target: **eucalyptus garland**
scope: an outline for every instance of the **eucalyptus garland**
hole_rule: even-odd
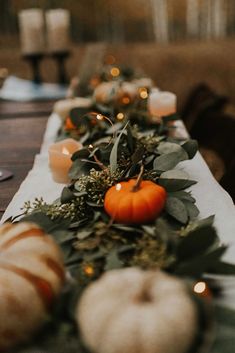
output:
[[[32,221],[40,225],[45,231],[53,236],[62,249],[70,280],[53,315],[48,323],[48,327],[38,337],[40,343],[35,343],[36,346],[23,347],[23,353],[36,353],[39,345],[40,353],[53,352],[59,353],[86,352],[76,332],[74,321],[74,305],[84,288],[106,271],[131,266],[138,266],[145,269],[161,268],[168,272],[194,281],[205,280],[212,291],[218,288],[217,284],[207,278],[208,274],[235,274],[235,266],[223,262],[222,257],[227,247],[221,244],[213,224],[213,216],[202,220],[198,219],[199,212],[195,200],[188,188],[198,182],[190,179],[189,175],[180,169],[175,168],[180,162],[191,159],[195,156],[198,146],[195,140],[180,140],[169,136],[169,131],[175,128],[168,123],[179,118],[175,115],[171,115],[156,123],[152,121],[147,109],[146,100],[139,96],[126,104],[119,98],[113,99],[116,93],[112,92],[107,104],[101,104],[94,99],[89,108],[73,108],[62,125],[57,139],[72,137],[83,143],[83,148],[72,155],[73,164],[69,172],[71,183],[64,188],[59,199],[50,205],[40,198],[32,202],[26,202],[23,208],[23,216],[19,221]],[[167,198],[163,212],[156,220],[142,225],[116,223],[105,213],[104,200],[107,190],[114,185],[130,179],[137,179],[142,168],[142,180],[149,180],[163,187],[167,193]],[[123,82],[128,78],[123,74],[118,80],[118,86],[122,87]],[[49,337],[53,334],[53,340]]]

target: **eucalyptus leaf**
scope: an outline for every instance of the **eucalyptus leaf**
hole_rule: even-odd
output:
[[[189,259],[202,254],[208,251],[209,247],[210,248],[217,242],[218,238],[215,230],[214,227],[210,226],[203,226],[205,227],[200,227],[195,229],[180,241],[177,251],[177,257],[181,260]]]
[[[131,154],[134,152],[135,144],[135,140],[132,134],[132,132],[130,127],[128,124],[127,129],[127,145]]]
[[[121,138],[127,127],[128,123],[127,123],[121,131],[116,140],[111,151],[110,156],[110,165],[111,173],[114,173],[116,170],[118,165],[117,160],[118,162],[118,146]]]
[[[84,160],[76,159],[73,163],[70,169],[68,174],[70,178],[70,179],[75,180],[79,178],[80,176],[89,174],[90,169],[93,168],[97,169],[98,167],[97,165],[92,162],[91,162],[88,160]]]
[[[70,221],[69,219],[64,219],[60,218],[52,220],[49,216],[42,212],[32,212],[31,214],[24,216],[26,217],[21,218],[19,222],[30,222],[35,223],[41,227],[46,233],[54,235],[53,234],[54,231],[60,230],[67,229],[69,225]]]
[[[227,248],[226,246],[222,246],[208,253],[204,254],[203,254],[192,259],[184,262],[179,263],[179,265],[175,268],[174,273],[178,275],[190,276],[199,278],[203,273],[207,272],[210,273],[214,273],[214,270],[218,264],[220,260],[220,259],[225,252]]]
[[[74,199],[75,198],[74,194],[68,187],[64,187],[64,189],[62,191],[61,198],[60,200],[62,204],[68,203]]]
[[[83,116],[89,112],[89,108],[81,107],[74,107],[76,108],[72,108],[69,115],[72,122],[75,126],[79,127],[82,121],[84,124]]]
[[[153,163],[153,168],[156,170],[164,172],[174,168],[178,163],[188,158],[186,153],[182,148],[180,151],[172,152],[160,155],[161,156],[156,157]]]
[[[185,142],[185,143],[181,145],[183,149],[187,152],[189,159],[192,159],[195,155],[198,150],[198,142],[195,140],[191,139]]]
[[[155,226],[142,225],[141,227],[144,231],[145,232],[152,236],[155,236],[156,231]]]
[[[200,213],[198,208],[197,207],[194,203],[191,202],[193,201],[183,199],[183,203],[184,203],[187,209],[188,215],[190,220],[194,220],[199,214]]]
[[[125,232],[138,233],[136,232],[141,233],[141,230],[133,226],[133,227],[121,224],[114,223],[113,225],[112,223],[112,228],[115,228],[121,230]]]
[[[113,250],[106,256],[106,260],[105,269],[107,271],[121,268],[123,267],[123,263],[119,258],[117,250]]]
[[[88,131],[82,136],[81,136],[80,140],[79,140],[81,144],[83,144],[89,139],[90,135],[90,131]]]
[[[65,257],[65,263],[66,267],[69,266],[76,264],[78,265],[83,259],[83,254],[80,252],[75,250],[71,252],[69,256],[68,255],[66,259]],[[71,250],[71,245],[70,248]]]
[[[200,229],[202,227],[212,227],[213,225],[214,220],[214,216],[213,215],[203,219],[199,220],[195,220],[192,222],[191,222],[189,226],[183,229],[182,230],[182,234],[183,236],[187,236],[194,230]]]
[[[77,151],[74,153],[73,154],[71,158],[72,161],[76,161],[74,160],[79,159],[88,158],[90,153],[88,149],[86,148],[82,148],[84,149],[81,149]]]
[[[102,208],[103,206],[103,204],[98,204],[90,201],[86,201],[87,205],[88,205],[92,207]]]
[[[95,106],[92,108],[94,108],[93,110],[98,112],[106,116],[110,115],[112,111],[111,107],[110,107],[106,105],[101,104],[96,102]]]
[[[82,240],[86,238],[92,234],[93,230],[91,229],[82,229],[84,230],[79,230],[76,235],[79,240]]]
[[[119,131],[121,128],[123,124],[120,122],[113,124],[111,127],[106,130],[106,134],[111,135],[109,134],[113,134]]]
[[[226,263],[221,261],[221,262],[216,263],[213,268],[214,273],[217,275],[235,275],[235,266],[234,264]],[[234,285],[235,287],[235,282]]]
[[[160,178],[171,179],[187,179],[185,180],[189,179],[189,175],[185,171],[173,169],[174,170],[169,170],[165,172],[161,173]]]
[[[75,237],[73,232],[66,230],[57,230],[53,232],[53,236],[57,243],[61,245],[59,246],[63,246],[64,243],[70,242],[76,240],[76,237]]]
[[[182,200],[182,201],[187,200],[185,201],[190,201],[191,203],[195,203],[196,199],[192,196],[191,195],[189,192],[183,191],[176,191],[174,192],[169,192],[168,194],[169,196],[178,198]]]
[[[78,198],[84,196],[86,196],[88,193],[86,191],[82,191],[80,192],[74,192],[74,196],[76,196]],[[76,181],[75,186],[77,184],[78,185]],[[76,187],[75,188],[76,190]]]
[[[165,209],[167,212],[169,214],[178,221],[183,224],[186,224],[188,220],[188,213],[186,208],[183,202],[177,198],[172,197],[168,197],[166,202]]]
[[[184,150],[179,144],[171,142],[165,141],[164,142],[160,142],[160,143],[157,148],[157,152],[161,154],[168,154],[173,152],[177,152],[186,158],[183,159],[187,159],[188,157]]]
[[[159,178],[158,180],[158,184],[164,187],[168,192],[172,192],[182,190],[187,188],[197,183],[196,181],[191,180],[175,179],[171,179]]]
[[[138,162],[142,160],[145,152],[145,149],[143,145],[139,145],[141,146],[137,147],[133,154],[132,153],[131,159],[133,163],[133,164],[137,164]]]

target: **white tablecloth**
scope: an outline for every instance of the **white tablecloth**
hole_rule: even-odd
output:
[[[176,168],[184,170],[189,174],[191,180],[192,179],[199,182],[190,188],[192,190],[192,194],[196,199],[196,203],[200,211],[200,218],[204,218],[215,214],[215,226],[222,242],[229,245],[229,249],[224,256],[224,260],[235,263],[235,208],[232,199],[224,189],[215,180],[205,162],[199,152],[192,160],[181,162]],[[21,208],[25,201],[29,200],[33,200],[37,197],[42,197],[47,202],[51,202],[59,197],[64,185],[55,183],[52,179],[48,166],[48,146],[55,140],[60,124],[60,119],[56,114],[52,114],[49,118],[41,149],[40,154],[36,155],[33,167],[13,198],[2,218],[1,223],[9,217],[21,213]],[[224,281],[227,296],[226,299],[226,304],[235,308],[235,283],[233,278],[229,278]]]

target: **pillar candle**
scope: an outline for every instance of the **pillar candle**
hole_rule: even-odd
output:
[[[26,55],[35,54],[39,54],[43,53],[45,49],[44,34],[44,23],[43,10],[34,8],[36,9],[29,9],[23,10],[19,12],[19,25],[20,33],[21,47],[22,53]]]
[[[172,114],[176,112],[176,100],[177,102],[176,95],[173,93],[169,92],[157,91],[155,90],[149,94],[148,103],[148,108],[151,115],[158,117],[163,117]]]
[[[68,10],[62,9],[54,9],[46,12],[47,39],[48,49],[51,53],[62,52],[69,50],[70,38],[69,32],[70,30],[70,14]]]
[[[58,183],[62,183],[66,184],[69,182],[69,178],[68,174],[69,170],[72,165],[71,157],[73,153],[82,148],[82,144],[74,139],[69,138],[64,140],[57,142],[53,144],[49,147],[49,166],[51,170],[52,176],[54,181]]]

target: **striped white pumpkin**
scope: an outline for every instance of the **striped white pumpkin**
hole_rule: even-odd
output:
[[[46,318],[49,310],[54,299],[59,293],[64,282],[65,273],[64,271],[62,254],[55,242],[41,229],[35,224],[23,222],[14,225],[7,223],[0,227],[0,351],[4,350],[17,344],[29,339],[36,329],[40,327]]]

